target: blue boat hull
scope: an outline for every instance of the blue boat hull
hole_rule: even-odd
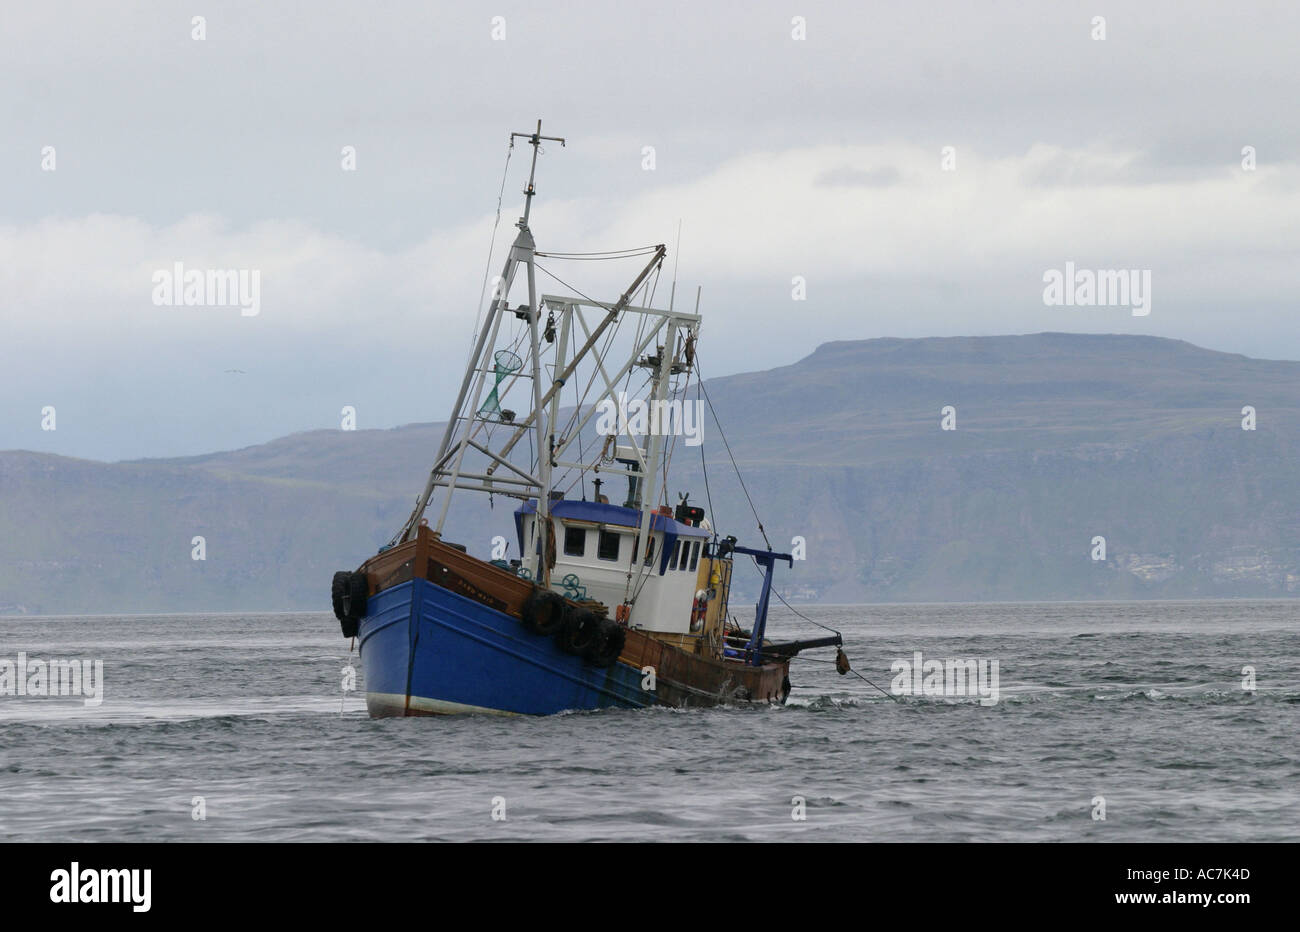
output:
[[[655,704],[654,694],[641,690],[641,671],[620,661],[602,669],[560,650],[552,638],[530,633],[515,617],[421,578],[412,578],[370,596],[358,633],[369,711],[372,717],[473,712],[546,715],[562,711],[644,707]]]

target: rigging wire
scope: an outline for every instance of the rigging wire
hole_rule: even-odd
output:
[[[535,268],[539,270],[590,303],[599,307],[603,305],[539,264],[535,264]],[[657,267],[653,279],[648,278],[638,290],[637,294],[648,294],[648,300],[652,302],[657,289],[661,268]],[[640,316],[633,346],[639,345],[644,334],[645,321],[644,316]],[[626,397],[633,369],[629,368],[624,380],[623,391]],[[588,388],[584,395],[588,394],[593,383],[598,370],[594,368],[589,382]],[[609,339],[612,341],[613,331]]]
[[[512,135],[509,143],[499,192],[495,218],[492,231],[488,256],[486,261],[484,274],[480,292],[478,314],[473,334],[471,340],[471,348],[476,344],[478,333],[485,320],[484,315],[483,299],[486,292],[486,285],[490,274],[492,257],[495,250],[495,243],[501,215],[504,190],[508,175],[508,169],[514,146],[514,139]]]
[[[607,303],[597,301],[574,286],[565,281],[539,264],[534,263],[534,268],[541,271],[560,284],[567,288],[593,305],[599,308],[609,310]],[[642,291],[648,284],[648,282],[642,284]],[[541,256],[544,253],[535,253],[535,255]]]
[[[707,463],[705,455],[705,444],[700,443],[701,465],[706,492],[706,499],[708,506],[708,511],[712,524],[711,528],[714,544],[718,539],[717,528],[719,521],[713,506],[707,471]],[[702,385],[702,379],[698,379],[697,384],[697,403],[699,402]]]
[[[600,368],[593,365],[588,376],[588,381],[575,407],[570,413],[568,419],[559,435],[566,436],[575,428],[575,424],[581,414],[582,406],[594,385]],[[596,359],[604,359],[622,325],[623,321],[619,319],[609,330],[604,340],[604,344],[596,354]],[[585,493],[585,469],[580,472],[579,479],[584,481],[584,495]],[[576,330],[570,329],[576,347]],[[583,448],[582,436],[579,434],[580,454]],[[574,480],[566,489],[566,494],[578,480]],[[570,313],[580,314],[579,309],[573,308]],[[575,380],[574,387],[576,397],[578,385]],[[571,285],[564,285],[574,291]]]
[[[584,389],[560,434],[564,436],[572,430],[581,413],[582,406],[592,389],[599,371],[598,367],[593,366]],[[597,307],[603,306],[594,299],[536,262],[533,266],[561,285]],[[603,345],[596,355],[599,360],[604,358],[622,326],[623,319],[618,319],[609,330]],[[585,497],[585,477],[586,469],[580,469],[577,477],[571,481],[565,490],[566,494],[581,480]],[[580,463],[584,444],[579,435],[580,455]],[[571,331],[576,347],[576,329]],[[574,385],[575,394],[577,398],[577,381]],[[648,250],[652,253],[657,246]],[[581,313],[574,308],[573,313]],[[540,252],[535,255],[548,255]]]
[[[671,504],[668,499],[668,476],[670,463],[675,450],[678,435],[675,431],[667,447],[663,468],[663,480],[662,489],[664,504],[667,505]],[[673,390],[670,383],[670,391],[673,398],[688,391],[692,370],[688,369],[685,376],[683,387],[678,390]],[[683,405],[682,422],[680,426],[684,427],[685,414]]]
[[[593,366],[589,375],[587,384],[574,410],[570,412],[569,417],[560,436],[567,436],[569,432],[575,429],[576,423],[581,413],[581,407],[594,386],[596,377],[599,373],[599,367]],[[604,345],[601,349],[598,358],[603,359],[621,326],[619,321],[609,332]],[[581,450],[581,434],[579,430],[580,448]],[[575,395],[578,385],[575,381]]]
[[[702,370],[697,372],[698,377],[697,386],[707,403],[731,462],[739,483],[753,513],[759,530],[769,551],[772,547],[752,499],[746,486],[710,398],[704,385]],[[794,609],[777,589],[771,590],[788,610],[809,623],[838,635],[842,634],[837,629],[813,620]],[[756,571],[761,576],[765,576],[758,564],[757,560],[751,556],[751,560]],[[708,495],[707,471],[705,466],[706,495]],[[697,350],[695,365],[699,371],[699,359]],[[704,464],[703,448],[700,455]],[[712,505],[710,499],[710,513],[712,513]]]
[[[585,444],[581,429],[578,433],[579,454],[578,463],[585,463]],[[569,328],[572,352],[576,358],[577,352],[577,344],[576,331],[570,322]],[[581,485],[582,500],[586,501],[586,486],[585,482],[586,468],[579,470],[578,478]],[[579,395],[576,381],[574,385],[575,407],[575,414],[580,411],[583,399]],[[571,313],[577,312],[571,309]]]
[[[772,549],[763,524],[746,486],[717,415],[706,388],[704,388],[704,380],[700,369],[698,383],[700,387],[728,454],[740,485],[750,506],[759,530],[768,550]],[[697,371],[699,368],[699,356],[697,350],[696,361]]]
[[[563,286],[597,307],[603,306],[602,304],[540,265],[535,264],[535,268],[543,272]],[[622,320],[618,320],[611,331],[604,348],[598,358],[603,359],[617,332],[621,328]],[[590,392],[599,371],[598,367],[593,367],[588,383],[583,395],[584,399]],[[641,336],[641,329],[645,323],[643,317],[638,324],[638,330],[634,346],[639,345]],[[576,409],[566,426],[566,432],[572,425],[577,416]],[[628,376],[624,384],[624,393],[626,397],[627,386],[630,381],[631,369],[629,369]],[[642,293],[649,288],[649,279],[642,286],[638,293]],[[658,281],[659,268],[656,268],[654,280]]]
[[[468,366],[475,367],[478,362],[474,354],[480,331],[487,324],[488,315],[484,306],[484,298],[490,273],[502,208],[504,188],[508,179],[508,171],[514,147],[514,139],[513,134],[509,141],[499,191],[496,210],[479,298],[475,324],[470,340]],[[463,429],[470,436],[475,414],[464,415],[454,411],[446,429],[454,436],[456,431]],[[389,546],[393,546],[406,528],[398,530],[387,542]],[[460,421],[466,422],[462,428]]]
[[[657,245],[638,247],[631,249],[583,253],[573,252],[569,253],[549,251],[535,251],[533,255],[542,257],[573,261],[598,261],[622,259],[651,254],[657,249]]]

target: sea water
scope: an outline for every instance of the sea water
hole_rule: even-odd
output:
[[[831,651],[812,651],[791,663],[792,694],[786,706],[752,709],[604,711],[533,718],[478,716],[372,720],[365,714],[362,668],[330,613],[0,618],[0,662],[101,661],[100,697],[0,694],[0,839],[61,841],[408,840],[1292,841],[1300,839],[1300,601],[1171,602],[818,606],[773,609],[768,633],[775,641],[826,634],[810,620],[842,631],[855,674],[837,675]],[[926,695],[898,672],[919,653],[926,661],[996,661],[997,695]]]

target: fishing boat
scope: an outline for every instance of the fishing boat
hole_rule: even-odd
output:
[[[669,508],[667,477],[686,419],[682,409],[693,377],[698,392],[699,291],[692,313],[675,308],[675,280],[667,309],[652,307],[667,250],[663,244],[607,253],[538,252],[529,223],[541,144],[565,140],[541,135],[541,121],[533,133],[511,133],[532,147],[523,212],[499,278],[481,311],[470,357],[425,486],[404,526],[358,569],[334,574],[331,601],[345,637],[355,638],[363,669],[367,708],[372,717],[466,713],[533,714],[660,705],[679,707],[784,703],[791,690],[789,660],[805,648],[840,646],[839,635],[779,643],[766,637],[775,566],[793,558],[768,548],[748,547],[712,529],[712,515],[683,495]],[[514,514],[515,559],[505,550],[486,559],[443,537],[453,494],[519,501]],[[596,301],[565,284],[566,294],[538,294],[537,280],[538,260],[647,261],[615,302]],[[734,565],[738,558],[755,561],[762,580],[751,624],[741,625],[729,608]],[[611,502],[601,487],[627,483],[622,502]],[[628,400],[633,376],[644,381]]]

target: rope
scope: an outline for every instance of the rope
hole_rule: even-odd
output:
[[[856,671],[850,668],[848,672],[853,674],[879,691],[888,698],[901,704],[902,700],[898,697],[886,691]],[[822,660],[818,658],[804,657],[796,655],[792,660],[799,660],[807,662],[835,663],[837,661],[829,660]]]
[[[809,618],[801,613],[790,605],[783,597],[777,589],[771,590],[786,608],[798,617],[809,623],[842,637],[842,633],[838,630]],[[759,567],[756,559],[751,556],[751,560],[756,571],[762,577],[766,576]]]

